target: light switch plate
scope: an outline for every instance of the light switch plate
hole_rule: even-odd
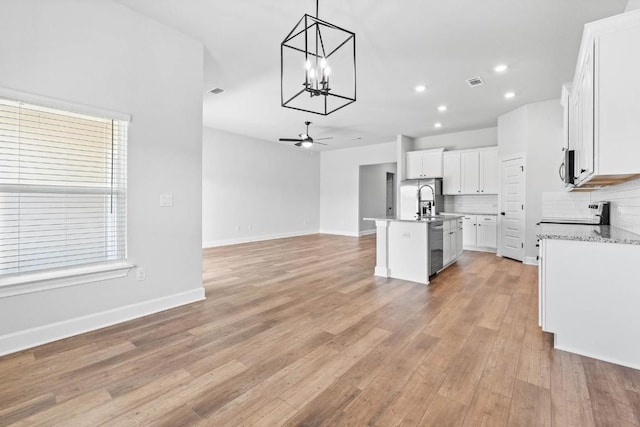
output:
[[[136,279],[139,281],[144,281],[146,278],[146,268],[144,267],[137,267],[136,270]]]
[[[172,194],[161,194],[160,197],[160,207],[173,207],[174,202]]]

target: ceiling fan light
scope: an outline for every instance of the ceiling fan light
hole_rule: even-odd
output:
[[[303,141],[301,145],[303,146],[301,147],[307,148],[311,148],[313,144],[312,142],[307,140],[308,141]]]

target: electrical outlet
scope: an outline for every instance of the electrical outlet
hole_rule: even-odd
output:
[[[144,267],[137,267],[136,270],[136,277],[137,281],[144,281],[146,278],[146,268]]]
[[[172,194],[161,194],[160,197],[160,207],[173,207],[174,202]]]
[[[251,225],[249,225],[248,228],[249,231],[252,231],[253,230],[253,226]]]
[[[238,224],[236,227],[236,231],[238,231],[238,233],[241,229],[241,228]]]

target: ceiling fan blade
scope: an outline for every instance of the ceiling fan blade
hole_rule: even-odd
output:
[[[300,147],[302,144],[301,140],[300,142],[298,142],[295,144],[293,145]]]
[[[284,142],[300,142],[303,140],[299,139],[284,138],[280,138],[279,141]]]
[[[329,144],[319,142],[318,143],[316,139],[314,142],[314,144],[324,145],[326,146]]]
[[[322,138],[314,138],[314,141],[329,140],[334,138],[332,137],[326,137]]]

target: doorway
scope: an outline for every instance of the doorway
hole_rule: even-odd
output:
[[[395,217],[395,211],[396,213],[395,204],[395,173],[391,172],[386,172],[386,208],[387,216],[391,217]]]
[[[359,166],[359,235],[375,234],[376,230],[376,226],[374,221],[366,221],[362,218],[384,218],[390,216],[394,216],[397,210],[396,205],[397,163],[388,163],[365,165]]]
[[[500,175],[501,179],[500,192],[500,238],[499,255],[520,261],[524,261],[525,219],[525,176],[524,172],[525,164],[525,159],[523,155],[518,157],[508,158],[501,160]]]

